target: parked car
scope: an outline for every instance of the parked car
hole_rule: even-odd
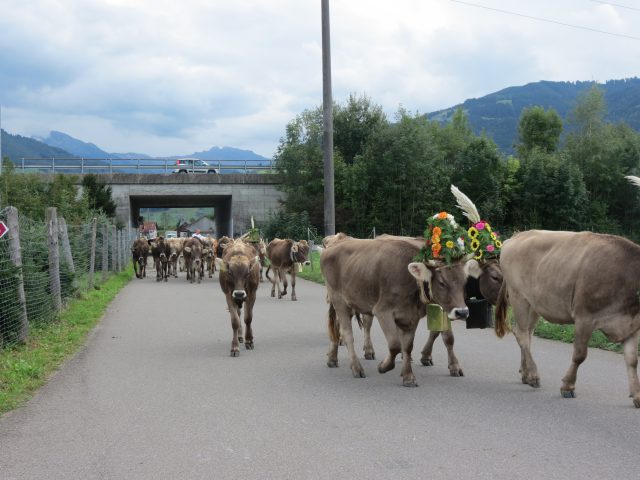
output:
[[[177,231],[171,231],[167,230],[166,232],[165,230],[165,238],[169,239],[170,238],[177,238]]]
[[[172,173],[208,173],[215,174],[219,173],[216,168],[205,161],[199,159],[191,158],[186,158],[182,159],[176,159],[176,166]]]

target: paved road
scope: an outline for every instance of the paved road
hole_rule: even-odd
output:
[[[415,366],[419,388],[401,387],[400,368],[383,375],[376,373],[377,361],[363,361],[368,378],[352,379],[343,346],[339,351],[340,369],[330,369],[325,366],[327,343],[323,287],[299,279],[297,301],[270,299],[267,283],[259,289],[255,317],[255,349],[229,358],[231,327],[216,277],[191,286],[182,277],[165,284],[135,279],[119,294],[81,353],[69,361],[26,406],[0,418],[0,479],[318,479],[351,478],[374,479],[434,478],[441,479],[640,479],[640,414],[629,398],[623,358],[617,354],[592,349],[579,373],[576,400],[561,399],[559,385],[570,358],[570,346],[535,338],[533,351],[542,375],[542,387],[536,390],[520,383],[518,373],[519,351],[512,335],[499,341],[491,331],[465,330],[463,324],[456,324],[457,352],[466,376],[454,379],[447,374],[445,348],[437,341],[433,367]],[[385,354],[385,341],[377,324],[372,331],[379,359]],[[427,338],[426,325],[421,324],[416,342],[418,353]],[[363,338],[356,332],[359,350]]]

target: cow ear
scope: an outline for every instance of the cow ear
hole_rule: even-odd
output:
[[[466,262],[464,266],[464,271],[466,275],[477,279],[482,273],[482,269],[480,265],[477,260],[471,259]]]
[[[215,260],[216,267],[222,272],[223,272],[226,270],[226,266],[224,261],[220,257],[216,257]]]
[[[468,260],[465,264],[465,273],[470,277],[477,279],[482,275],[483,271],[482,267],[481,267],[480,263],[475,260]]]
[[[424,282],[430,282],[432,275],[432,273],[423,262],[413,262],[408,265],[408,269],[411,275],[415,277],[418,280]]]

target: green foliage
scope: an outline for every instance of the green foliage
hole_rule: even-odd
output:
[[[265,226],[261,229],[265,238],[269,239],[278,238],[287,238],[297,240],[310,238],[317,240],[318,236],[315,228],[309,223],[309,216],[307,212],[303,211],[299,213],[295,212],[288,213],[281,210],[275,213],[270,213],[269,218]]]
[[[563,127],[561,119],[557,112],[551,108],[546,111],[541,107],[536,106],[527,108],[522,111],[518,128],[520,143],[517,148],[520,157],[524,157],[530,152],[535,149],[539,149],[546,153],[551,153],[556,151]]]
[[[112,199],[112,191],[111,187],[101,183],[95,175],[90,174],[84,176],[82,183],[84,194],[90,208],[95,211],[99,211],[105,214],[107,217],[112,218],[115,216],[116,206]]]

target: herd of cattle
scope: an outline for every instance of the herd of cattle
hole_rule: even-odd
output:
[[[469,277],[476,278],[482,296],[496,306],[495,331],[502,338],[510,329],[506,308],[511,305],[514,318],[514,335],[521,349],[520,375],[524,384],[539,388],[540,376],[530,351],[531,337],[540,316],[555,324],[575,324],[574,350],[570,366],[562,381],[562,397],[574,398],[577,369],[586,358],[588,342],[592,332],[599,329],[613,341],[622,343],[633,405],[640,409],[640,383],[637,372],[640,325],[640,246],[622,237],[597,233],[531,230],[519,233],[504,242],[499,259],[479,260],[467,257],[452,263],[414,261],[426,239],[384,235],[371,239],[357,239],[341,233],[324,239],[320,260],[329,305],[328,324],[330,343],[327,366],[338,367],[338,345],[343,342],[348,350],[351,371],[355,377],[364,377],[365,373],[355,351],[352,324],[354,317],[363,328],[365,359],[375,358],[370,332],[374,315],[378,320],[388,344],[388,355],[377,367],[380,374],[393,370],[398,353],[402,354],[402,377],[404,386],[417,386],[411,362],[414,339],[419,320],[426,316],[428,304],[439,304],[451,320],[464,320],[470,315],[465,293]],[[233,332],[231,356],[239,356],[239,344],[244,342],[246,349],[253,349],[252,319],[256,293],[266,259],[270,262],[265,276],[272,282],[271,296],[286,296],[287,285],[286,274],[291,276],[291,299],[295,300],[295,276],[297,264],[309,262],[309,245],[304,241],[274,239],[268,244],[224,237],[220,239],[159,239],[150,247],[159,281],[177,273],[178,258],[182,255],[188,280],[199,282],[206,270],[210,277],[217,268],[230,315]],[[432,332],[421,354],[422,365],[433,365],[431,354],[434,342],[441,332],[448,353],[448,367],[452,376],[462,376],[463,372],[454,352],[454,333],[450,330]],[[137,278],[144,277],[149,245],[146,240],[136,240],[132,249]],[[244,330],[240,318],[243,308],[244,312]]]

